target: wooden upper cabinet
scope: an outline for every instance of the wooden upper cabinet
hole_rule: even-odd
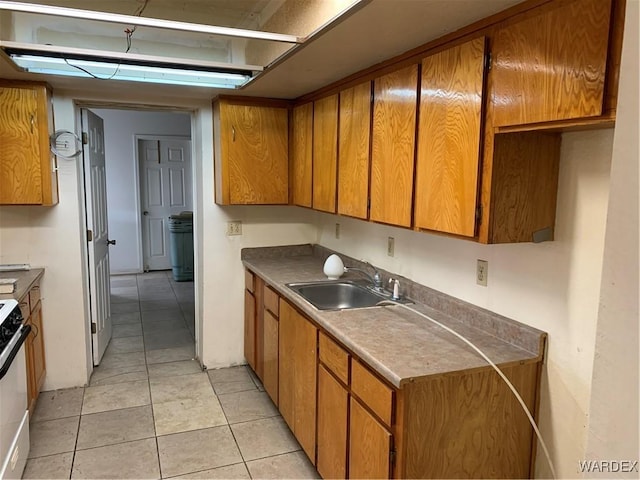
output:
[[[58,203],[58,188],[55,156],[50,151],[49,138],[53,130],[53,121],[51,93],[46,84],[25,82],[0,82],[0,179],[0,205],[54,205]]]
[[[414,153],[416,128],[418,77],[418,65],[412,65],[374,80],[374,97],[372,133],[371,200],[370,219],[373,221],[407,227],[411,227],[414,166]]]
[[[515,125],[598,116],[603,113],[611,8],[611,0],[577,0],[559,2],[504,27],[499,29],[493,38],[492,55],[492,72],[493,82],[492,98],[495,126]]]
[[[332,213],[336,213],[337,164],[338,132],[338,94],[314,101],[313,125],[313,208],[319,210]]]
[[[420,111],[416,168],[414,227],[473,237],[475,233],[482,116],[485,62],[485,38],[481,37],[425,58],[422,63]]]
[[[368,215],[371,121],[371,82],[366,82],[340,92],[339,126],[338,187],[338,213],[359,218],[366,219]]]
[[[291,203],[299,206],[312,207],[312,171],[313,165],[312,161],[313,147],[313,102],[294,107],[292,117],[291,168]]]
[[[288,204],[288,108],[284,106],[274,106],[267,104],[243,104],[246,100],[219,99],[214,104],[214,134],[216,195],[216,203],[223,205],[238,204]]]

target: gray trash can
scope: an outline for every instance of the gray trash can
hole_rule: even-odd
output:
[[[169,219],[170,243],[170,249],[172,269],[172,274],[175,281],[193,281],[194,265],[193,240],[193,212],[182,212],[177,215],[171,215]]]

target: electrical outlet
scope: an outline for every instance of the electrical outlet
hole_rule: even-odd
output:
[[[335,226],[335,238],[338,239],[340,238],[340,223],[336,223]]]
[[[242,222],[240,221],[230,221],[228,222],[227,223],[227,230],[226,232],[227,236],[233,236],[242,235]]]
[[[387,255],[391,257],[394,257],[395,243],[394,237],[388,237],[387,251]]]
[[[488,276],[488,261],[478,259],[477,261],[476,284],[483,286],[487,286]]]

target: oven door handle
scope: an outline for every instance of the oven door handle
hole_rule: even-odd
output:
[[[23,325],[21,328],[21,332],[19,337],[15,343],[4,364],[0,366],[0,380],[5,376],[12,364],[14,359],[18,353],[22,345],[29,334],[31,330],[31,325]]]

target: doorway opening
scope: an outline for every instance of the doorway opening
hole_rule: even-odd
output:
[[[88,231],[87,244],[88,285],[93,357],[94,375],[109,374],[117,366],[124,378],[141,374],[141,364],[158,363],[195,359],[196,335],[194,272],[193,221],[196,187],[193,177],[191,130],[192,112],[171,110],[151,110],[129,105],[119,107],[83,104],[79,109],[80,124],[87,140],[83,152],[83,161],[86,223]],[[130,366],[121,367],[123,360]]]

